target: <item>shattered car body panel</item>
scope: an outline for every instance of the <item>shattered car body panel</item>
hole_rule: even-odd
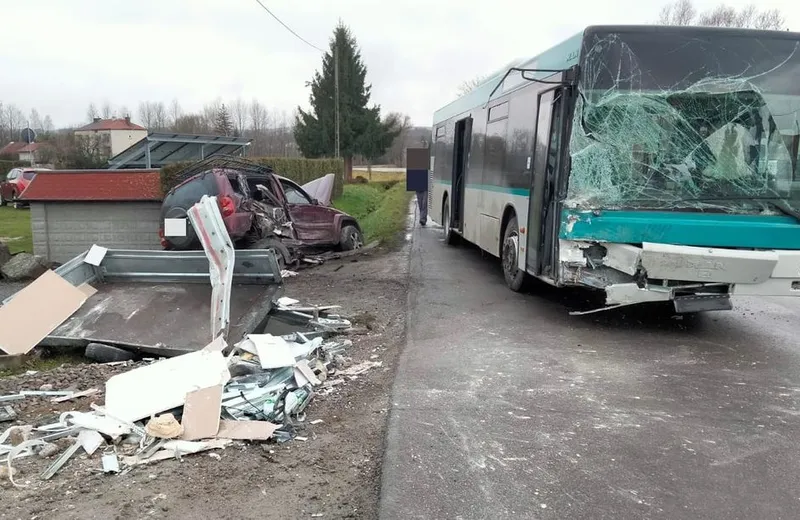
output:
[[[800,142],[800,86],[795,77],[800,64],[800,35],[780,32],[672,28],[656,31],[640,28],[598,27],[585,30],[581,54],[580,74],[569,133],[568,184],[559,202],[558,273],[552,278],[557,285],[579,285],[604,290],[609,307],[652,301],[674,301],[678,311],[729,309],[731,294],[800,296],[800,182],[798,178],[798,146]]]

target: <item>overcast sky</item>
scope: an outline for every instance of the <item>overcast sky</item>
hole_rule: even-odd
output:
[[[321,54],[294,37],[251,0],[0,0],[5,22],[0,47],[0,102],[17,104],[27,115],[32,107],[51,116],[57,127],[83,122],[89,102],[129,106],[135,118],[138,102],[145,100],[168,102],[177,97],[185,110],[196,110],[215,98],[257,98],[272,109],[291,110],[309,104],[306,83],[321,63]],[[324,49],[339,18],[349,26],[358,40],[373,88],[372,100],[385,110],[408,113],[416,124],[429,126],[434,111],[452,100],[461,81],[495,70],[517,57],[532,56],[590,25],[654,22],[662,5],[659,1],[619,0],[615,3],[583,0],[550,4],[525,0],[262,0],[274,13],[303,37]],[[791,29],[800,30],[800,4],[783,0],[758,0],[759,8],[781,8]],[[711,0],[695,0],[700,11],[719,3]],[[729,0],[727,4],[739,7],[751,3],[746,0]]]

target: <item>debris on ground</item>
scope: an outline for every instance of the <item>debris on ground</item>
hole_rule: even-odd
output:
[[[283,298],[273,303],[274,312],[299,324],[296,332],[282,335],[251,334],[229,347],[220,336],[202,350],[146,363],[133,363],[133,369],[112,376],[106,381],[104,406],[90,403],[90,410],[62,412],[55,421],[34,425],[13,425],[0,435],[0,466],[8,466],[7,479],[16,487],[29,486],[29,475],[20,483],[17,471],[25,472],[23,459],[33,455],[53,460],[40,476],[43,481],[53,478],[80,452],[96,465],[96,471],[110,474],[125,473],[134,467],[212,450],[224,449],[233,443],[250,441],[283,443],[293,440],[306,440],[306,410],[317,394],[327,395],[339,385],[356,378],[371,368],[380,367],[382,362],[368,361],[353,365],[345,360],[344,354],[352,342],[340,336],[349,331],[350,321],[328,311],[338,307],[305,305],[291,298]],[[76,404],[98,392],[97,387],[79,391],[54,389],[49,384],[45,390],[20,390],[15,394],[1,396],[0,420],[13,421],[16,416],[11,405],[31,398],[45,399],[54,404]],[[320,419],[308,423],[321,424]]]

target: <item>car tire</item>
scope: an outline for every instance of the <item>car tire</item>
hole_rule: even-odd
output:
[[[361,231],[355,226],[351,224],[347,224],[342,227],[340,237],[340,249],[343,251],[349,251],[359,249],[363,246],[363,236]]]
[[[292,255],[287,246],[280,241],[274,238],[266,238],[255,241],[248,249],[274,249],[276,252],[276,257],[280,269],[283,270],[288,265],[292,264]]]
[[[526,274],[524,270],[519,269],[518,261],[519,247],[519,231],[516,215],[509,220],[505,229],[501,252],[501,261],[505,280],[508,287],[513,291],[518,292],[522,290],[525,280]]]
[[[12,191],[11,194],[11,201],[14,209],[21,209],[21,205],[17,200],[17,195],[16,193]]]
[[[86,346],[85,353],[85,357],[94,361],[105,363],[127,361],[135,359],[136,355],[128,350],[99,343],[90,343]]]

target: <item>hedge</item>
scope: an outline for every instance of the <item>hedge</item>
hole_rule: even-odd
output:
[[[337,198],[343,193],[344,175],[344,161],[340,159],[314,159],[279,157],[248,157],[247,160],[271,167],[277,174],[290,179],[301,185],[331,173],[335,173],[335,180],[332,198]],[[164,195],[175,185],[174,175],[192,163],[186,162],[169,164],[161,168],[161,184]]]
[[[0,176],[5,177],[9,170],[17,167],[30,166],[29,162],[9,160],[0,160]]]

